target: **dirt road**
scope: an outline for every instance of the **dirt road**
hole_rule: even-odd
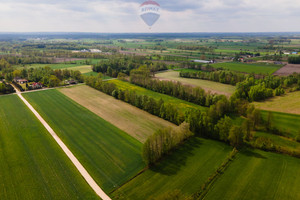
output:
[[[109,196],[104,193],[104,192],[93,179],[82,165],[68,148],[57,135],[54,131],[47,123],[31,105],[22,95],[20,91],[15,88],[17,94],[25,104],[34,114],[47,130],[52,136],[61,148],[69,158],[83,177],[94,191],[95,191],[98,196],[104,200],[111,200]]]

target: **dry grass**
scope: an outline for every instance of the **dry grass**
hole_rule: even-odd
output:
[[[65,68],[67,69],[75,71],[77,70],[81,72],[82,74],[92,72],[92,66],[90,65],[82,65],[84,66],[80,66],[69,68]]]
[[[289,93],[283,96],[279,97],[275,97],[263,102],[255,102],[254,105],[258,108],[262,109],[263,110],[273,111],[287,113],[296,114],[300,114],[300,92],[292,92],[294,93]]]
[[[174,127],[175,125],[171,123],[150,114],[135,107],[121,101],[117,100],[110,96],[84,85],[85,86],[81,86],[70,88],[65,88],[58,90],[81,105],[87,108],[105,120],[109,122],[137,139],[142,142],[146,140],[148,136],[152,134],[157,130],[168,126]]]
[[[197,79],[183,78],[179,76],[179,72],[177,71],[168,71],[170,72],[159,73],[155,76],[161,80],[169,80],[181,82],[181,83],[186,85],[197,86],[202,88],[206,91],[208,92],[209,90],[211,93],[218,94],[222,94],[227,96],[231,96],[234,92],[235,90],[235,86],[210,81],[206,80]]]

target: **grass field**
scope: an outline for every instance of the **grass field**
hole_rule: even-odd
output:
[[[263,200],[278,199],[284,199],[295,200],[300,199],[299,186],[300,188],[300,159],[278,154],[270,153],[257,150],[246,151],[239,153],[234,161],[220,178],[216,182],[206,196],[205,199],[209,200],[222,199],[232,200],[237,199],[249,200],[258,199]]]
[[[138,95],[147,95],[157,100],[163,99],[165,103],[169,103],[174,106],[177,107],[180,112],[185,113],[185,111],[192,109],[197,109],[206,110],[207,108],[185,101],[166,95],[155,92],[135,85],[128,82],[117,80],[112,80],[108,82],[114,83],[119,89],[126,90],[126,89],[130,90],[134,90]]]
[[[234,71],[249,73],[262,74],[271,74],[273,73],[282,67],[282,65],[267,64],[261,63],[250,64],[233,62],[228,62],[230,63],[220,63],[212,64],[212,67],[216,68],[220,68],[220,67]]]
[[[177,71],[172,71],[168,72],[160,73],[156,74],[156,77],[164,79],[177,81],[182,83],[184,84],[197,86],[202,88],[207,91],[211,91],[212,93],[223,94],[229,96],[231,96],[235,91],[235,86],[230,85],[226,84],[219,83],[206,80],[196,79],[183,78],[179,76],[179,72]]]
[[[92,66],[90,65],[84,65],[82,66],[72,67],[71,70],[75,71],[79,71],[83,74],[94,72],[92,70]]]
[[[122,130],[131,135],[140,141],[143,142],[151,135],[157,130],[167,127],[175,127],[175,125],[169,122],[157,117],[150,114],[126,103],[118,100],[112,97],[94,89],[85,85],[81,86],[69,88],[65,88],[58,90],[67,96],[81,105],[87,108],[107,121],[113,124]]]
[[[256,105],[254,106],[260,109],[265,110],[280,112],[295,114],[299,114],[300,116],[300,92],[298,91],[299,92],[287,93],[286,95],[279,97],[275,97],[267,100],[263,102],[256,102],[252,104]]]
[[[0,185],[0,199],[7,200],[26,199],[99,199],[94,192],[85,181],[75,167],[56,143],[51,136],[42,125],[16,95],[0,96],[0,105],[5,105],[0,107]]]
[[[274,119],[273,125],[278,128],[282,130],[286,130],[286,131],[290,132],[290,133],[289,137],[293,137],[294,138],[298,135],[300,128],[300,115],[288,114],[289,113],[272,112],[273,114],[273,121]],[[268,111],[262,111],[262,118],[266,120],[268,115]]]
[[[154,167],[149,169],[129,182],[113,193],[112,197],[116,197],[120,196],[126,199],[144,200],[152,197],[156,197],[159,195],[168,191],[172,191],[176,189],[181,190],[186,195],[191,195],[200,189],[202,184],[206,181],[209,176],[214,173],[224,160],[232,149],[231,147],[222,143],[211,140],[197,138],[193,138],[157,165]]]
[[[284,147],[291,150],[300,150],[300,143],[290,139],[291,138],[288,138],[272,134],[263,132],[257,132],[253,135],[257,136],[269,138],[271,139],[274,145]]]
[[[91,175],[104,191],[109,192],[115,187],[122,184],[140,171],[145,166],[140,155],[142,144],[127,134],[101,118],[95,114],[71,100],[57,90],[48,90],[24,94],[24,96],[48,123],[62,140],[69,148]]]

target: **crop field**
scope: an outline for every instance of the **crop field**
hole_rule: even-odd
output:
[[[299,114],[300,116],[300,92],[298,91],[299,92],[294,92],[285,94],[284,96],[276,97],[272,98],[262,102],[256,102],[252,104],[256,105],[254,106],[260,109],[265,110],[280,112],[295,114]]]
[[[166,192],[176,190],[181,190],[182,193],[188,196],[200,190],[202,184],[207,180],[209,176],[215,172],[231,151],[232,147],[220,142],[197,138],[193,138],[173,153],[167,157],[154,167],[147,170],[135,178],[124,185],[119,189],[113,193],[113,197],[122,197],[125,199],[130,199],[141,200],[154,198]]]
[[[171,80],[180,82],[187,85],[197,86],[202,88],[207,91],[211,91],[212,93],[221,94],[228,95],[226,96],[231,96],[235,91],[235,86],[230,85],[226,84],[219,83],[206,80],[197,79],[183,78],[179,76],[179,72],[177,71],[172,71],[168,72],[160,73],[156,74],[156,77],[162,80]]]
[[[87,108],[105,120],[113,124],[122,130],[134,137],[141,142],[145,142],[149,135],[151,135],[156,131],[163,128],[170,127],[175,127],[175,125],[158,117],[152,115],[131,105],[121,101],[117,100],[114,98],[90,87],[84,85],[79,87],[65,88],[58,90],[81,105]]]
[[[92,66],[90,65],[84,65],[82,66],[72,67],[71,70],[78,71],[79,71],[83,74],[92,72]]]
[[[212,67],[217,68],[221,68],[228,69],[234,71],[247,73],[264,74],[272,74],[282,67],[283,65],[265,64],[264,63],[250,64],[240,63],[230,62],[228,63],[220,63],[212,64]]]
[[[137,86],[128,82],[117,80],[112,80],[108,82],[114,83],[117,87],[118,88],[124,90],[133,90],[139,95],[147,95],[157,100],[163,99],[165,103],[169,103],[169,104],[173,105],[178,108],[180,112],[184,113],[188,110],[191,109],[195,109],[206,110],[207,108],[182,100],[166,95],[149,90],[142,87]]]
[[[92,71],[91,69],[91,65],[87,65],[86,62],[86,60],[76,60],[78,61],[74,61],[71,63],[66,63],[48,64],[29,64],[24,66],[27,68],[33,68],[46,67],[46,66],[50,67],[50,68],[55,70],[56,69],[61,69],[78,70],[83,70],[83,68],[88,68],[87,66],[89,66],[90,70],[86,72],[81,72],[84,73],[86,73]],[[87,60],[91,62],[91,64],[95,64],[99,62],[101,60],[99,59],[89,59]],[[24,67],[22,66],[18,66],[18,68],[22,69]],[[79,69],[76,69],[76,67],[79,67]],[[82,68],[80,68],[81,66]],[[86,71],[86,69],[84,70]]]
[[[300,188],[300,167],[299,169],[300,159],[278,154],[270,153],[257,150],[245,151],[238,154],[236,158],[227,169],[223,175],[216,181],[212,188],[204,198],[208,200],[219,199],[226,199],[230,200],[237,199],[249,200],[256,199],[264,200],[275,199],[286,199],[293,200],[300,199],[299,186]]]
[[[122,184],[139,172],[145,165],[141,157],[141,150],[142,144],[138,141],[119,129],[82,106],[76,103],[58,91],[56,90],[49,90],[23,94],[24,96],[48,123],[62,140],[69,148],[99,185],[107,193]]]
[[[298,135],[300,128],[300,115],[288,114],[289,113],[272,112],[273,116],[274,124],[274,126],[282,130],[284,130],[290,133],[289,137],[293,137],[294,138]],[[262,118],[266,120],[268,115],[268,111],[262,111]]]
[[[75,167],[56,143],[48,132],[19,98],[15,95],[0,97],[0,172],[0,199],[10,200],[21,199],[99,199],[94,192],[81,176]]]

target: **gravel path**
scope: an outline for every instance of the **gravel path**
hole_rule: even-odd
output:
[[[104,200],[111,200],[109,196],[104,193],[104,192],[93,179],[82,165],[68,148],[57,135],[54,131],[47,123],[31,105],[21,94],[15,87],[17,94],[26,105],[34,114],[43,125],[48,131],[52,136],[61,148],[69,158],[87,182],[96,193],[98,196]]]

